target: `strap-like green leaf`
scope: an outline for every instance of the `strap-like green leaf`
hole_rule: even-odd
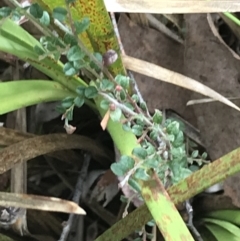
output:
[[[52,81],[36,80],[19,80],[21,81],[16,81],[4,82],[0,83],[0,114],[2,114],[24,107],[36,104],[42,102],[52,101],[56,101],[61,100],[67,96],[74,96],[74,94],[65,88],[61,85],[57,83]]]
[[[239,238],[233,234],[229,232],[225,229],[222,228],[217,225],[208,223],[207,225],[206,223],[206,228],[212,233],[217,240],[218,241],[229,241],[227,240],[235,241],[239,241]]]
[[[222,220],[230,222],[238,226],[240,226],[240,210],[218,210],[206,214],[206,215],[203,216],[206,217]]]
[[[200,219],[206,224],[207,223],[211,223],[216,225],[222,228],[223,229],[224,229],[233,234],[240,240],[240,228],[233,224],[227,221],[220,220],[211,218],[202,218],[204,219]]]

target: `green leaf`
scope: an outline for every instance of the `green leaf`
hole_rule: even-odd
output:
[[[141,188],[137,181],[132,178],[129,178],[128,183],[131,188],[139,193],[141,192]]]
[[[133,149],[132,154],[133,155],[142,160],[144,160],[147,156],[147,150],[141,147],[137,147]]]
[[[176,158],[180,158],[184,156],[185,156],[186,152],[185,150],[185,146],[183,145],[181,146],[176,148],[172,148],[171,151],[170,151],[174,159],[176,156]]]
[[[201,157],[203,160],[206,160],[207,156],[207,154],[208,153],[204,152]]]
[[[53,18],[54,18],[60,21],[60,22],[64,22],[66,18],[67,14],[67,10],[65,8],[61,7],[57,7],[53,9],[53,14],[52,12]]]
[[[182,145],[184,141],[184,136],[182,131],[179,131],[177,135],[175,137],[173,143],[172,143],[174,147],[178,147]]]
[[[43,25],[48,26],[50,23],[50,17],[48,13],[49,12],[43,11],[43,14],[41,18],[40,17],[40,21]]]
[[[143,127],[140,125],[133,125],[132,128],[132,133],[137,136],[141,136],[143,132]]]
[[[71,62],[67,62],[64,66],[63,70],[66,76],[72,76],[76,74],[77,74],[77,70],[76,70]]]
[[[125,156],[121,156],[120,160],[118,161],[120,162],[114,163],[111,165],[111,169],[115,175],[119,176],[123,176],[130,170],[134,167],[135,162],[131,157],[127,156],[123,155]]]
[[[111,164],[111,169],[113,173],[117,176],[121,176],[120,177],[125,175],[126,173],[126,172],[122,170],[121,165],[118,164],[120,163],[115,163]]]
[[[83,32],[89,27],[90,23],[90,22],[89,18],[85,17],[81,20],[83,21],[74,21],[74,23],[75,29],[77,34],[81,34]]]
[[[180,125],[179,122],[175,121],[171,122],[167,127],[167,131],[169,134],[173,134],[174,135],[178,134]]]
[[[191,155],[192,158],[197,158],[199,154],[199,151],[198,150],[194,150]]]
[[[100,86],[101,90],[106,91],[112,91],[114,88],[114,83],[111,81],[107,79],[102,79],[100,83]]]
[[[147,221],[146,225],[152,227],[156,225],[156,224],[155,220],[152,220],[148,222]]]
[[[102,59],[102,55],[100,53],[96,52],[92,54],[95,55],[93,56],[97,59],[101,66],[103,60]],[[99,67],[93,62],[90,62],[90,67],[94,69],[98,72],[100,71]]]
[[[136,179],[145,180],[145,181],[149,180],[150,176],[149,176],[144,168],[139,168],[135,171],[134,176]]]
[[[211,223],[216,225],[220,227],[225,230],[226,230],[230,233],[231,233],[240,239],[240,228],[237,226],[229,222],[221,220],[209,218],[205,218],[201,219],[201,220],[206,223]]]
[[[19,21],[22,16],[17,9],[15,9],[12,11],[11,18],[13,21]]]
[[[123,104],[131,110],[134,110],[135,109],[132,104],[131,104],[127,102]]]
[[[126,76],[121,75],[117,75],[115,78],[115,81],[125,89],[128,89],[129,88],[130,78]]]
[[[80,98],[78,95],[74,100],[74,104],[78,107],[80,108],[84,103],[84,98]]]
[[[83,51],[81,50],[79,46],[76,45],[76,46],[71,47],[68,52],[67,55],[68,60],[71,61],[75,61],[83,59],[85,55]]]
[[[146,151],[147,151],[147,155],[151,155],[155,153],[156,152],[156,148],[150,143],[148,141]]]
[[[153,122],[157,124],[161,124],[163,119],[162,112],[158,111],[160,110],[155,109],[155,114],[153,116]]]
[[[139,102],[139,98],[137,94],[133,94],[131,97],[134,102],[137,103]]]
[[[13,111],[17,109],[29,106],[43,102],[52,101],[57,101],[61,100],[67,96],[71,95],[72,93],[66,90],[63,86],[58,83],[52,81],[42,80],[23,80],[19,81],[1,82],[0,85],[0,94],[1,98],[0,105],[0,115]]]
[[[105,110],[109,109],[109,104],[111,103],[107,100],[103,99],[100,103],[100,107]]]
[[[12,10],[10,7],[4,7],[0,8],[0,17],[4,18],[9,16],[11,14]]]
[[[141,114],[140,113],[137,117],[136,122],[137,125],[141,125],[143,128],[145,124],[144,122]]]
[[[78,95],[78,96],[82,97],[86,96],[84,94],[86,87],[78,86],[76,90],[76,92]]]
[[[73,64],[74,68],[79,70],[86,66],[88,64],[83,60],[85,59],[81,59],[79,60],[73,61]]]
[[[29,9],[30,14],[34,16],[35,18],[40,19],[43,15],[43,9],[38,5],[40,4],[35,3],[33,5],[32,3]]]
[[[240,226],[240,210],[233,210],[227,209],[229,210],[222,210],[212,211],[205,214],[204,217],[206,217],[221,220],[229,222],[236,225],[236,226]]]
[[[124,124],[123,123],[122,127],[124,131],[131,131],[131,124],[132,123],[128,122]]]
[[[66,97],[66,98],[62,100],[61,105],[62,107],[66,109],[72,106],[74,102],[74,98],[72,97]]]
[[[41,48],[37,45],[34,46],[34,50],[38,55],[42,55],[46,53],[43,48]]]
[[[186,178],[193,173],[192,172],[190,169],[181,167],[181,166],[176,164],[172,165],[171,163],[170,167],[173,173],[172,181],[174,185],[175,184],[176,184],[182,180]]]
[[[134,166],[135,162],[133,158],[129,156],[123,155],[122,157],[121,155],[119,162],[121,165],[122,167],[123,165],[125,169],[128,170],[132,169]]]
[[[66,113],[66,119],[70,120],[69,121],[73,120],[73,108],[69,109]]]
[[[71,46],[76,45],[78,44],[76,39],[75,38],[72,34],[66,33],[64,36],[63,40],[65,43],[66,44]]]
[[[152,130],[154,131],[151,131],[149,135],[152,140],[156,141],[159,135],[157,131],[156,130]]]
[[[110,112],[110,116],[111,120],[115,122],[120,121],[122,114],[122,110],[120,108],[116,108],[115,110]]]
[[[96,87],[92,86],[87,87],[85,88],[85,92],[84,93],[86,98],[90,99],[95,98],[98,94],[98,89],[97,91]]]
[[[144,162],[144,166],[150,168],[157,168],[159,165],[159,161],[157,157],[153,157],[151,158],[147,158]]]
[[[205,225],[208,230],[213,234],[217,241],[225,241],[229,240],[234,241],[239,241],[239,238],[233,234],[229,232],[225,229],[222,228],[217,225],[209,223],[206,223]]]
[[[147,109],[147,107],[146,102],[141,102],[140,104],[140,108],[144,111],[148,110]]]
[[[128,202],[128,198],[123,195],[120,196],[120,201],[124,203],[127,203]]]

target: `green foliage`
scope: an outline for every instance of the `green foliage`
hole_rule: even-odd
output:
[[[43,12],[43,9],[38,5],[40,4],[35,3],[33,4],[31,4],[29,10],[30,14],[34,16],[34,17],[38,19],[42,18],[44,10]]]
[[[54,18],[60,21],[60,22],[64,22],[66,20],[67,12],[66,8],[61,7],[57,7],[53,9],[53,18]]]
[[[130,187],[138,193],[141,193],[141,188],[138,182],[133,178],[129,178],[128,183]]]
[[[49,12],[43,11],[43,14],[41,18],[39,19],[40,23],[41,23],[46,26],[48,26],[50,23],[50,17],[48,13]]]
[[[133,134],[137,136],[141,136],[143,132],[143,127],[140,125],[133,125],[131,129]]]
[[[115,122],[120,121],[122,114],[122,112],[120,108],[116,108],[116,109],[110,112],[110,118],[113,119],[111,120]]]
[[[67,62],[64,66],[63,70],[66,76],[72,76],[77,74],[78,72],[76,68],[74,67],[73,63],[69,62]]]
[[[96,87],[92,86],[88,86],[90,87],[86,87],[84,93],[85,97],[89,99],[95,98],[98,94],[98,89],[97,91]]]
[[[89,28],[90,22],[89,18],[86,17],[81,20],[83,21],[74,21],[74,25],[76,32],[76,34],[80,34],[87,30],[88,26]]]
[[[135,172],[134,174],[134,178],[141,180],[145,180],[145,181],[150,179],[150,176],[147,174],[146,169],[142,168],[138,168]]]
[[[107,100],[103,99],[100,104],[100,107],[105,110],[107,110],[109,108],[110,102]]]
[[[100,89],[103,91],[113,91],[114,89],[114,83],[109,80],[105,78],[103,80],[102,78],[100,85]]]
[[[162,113],[158,110],[155,110],[155,112],[153,116],[153,122],[156,124],[161,124],[163,119]]]
[[[119,75],[118,74],[115,78],[115,81],[126,90],[129,88],[130,80],[130,78],[125,76]]]
[[[135,162],[134,159],[128,156],[121,156],[120,160],[118,161],[120,162],[114,163],[111,165],[111,169],[115,175],[116,174],[118,176],[123,176],[134,167]]]
[[[190,160],[206,157],[206,153],[199,157],[198,151],[193,151],[191,157],[188,156],[184,142],[184,136],[179,123],[176,121],[167,119],[163,124],[163,117],[162,112],[158,110],[151,116],[145,103],[139,93],[129,94],[130,87],[130,77],[122,75],[112,76],[103,68],[103,56],[97,52],[92,53],[84,48],[78,43],[82,40],[73,35],[78,35],[86,31],[90,24],[89,18],[84,18],[80,21],[76,20],[72,23],[74,27],[70,32],[65,24],[69,14],[65,8],[61,7],[53,8],[52,17],[63,23],[67,30],[63,38],[57,35],[50,34],[41,38],[39,43],[31,38],[22,40],[11,34],[9,45],[14,41],[18,43],[18,52],[24,51],[30,54],[26,56],[19,54],[23,59],[37,62],[39,68],[45,69],[51,64],[50,76],[54,85],[60,75],[61,80],[69,89],[66,90],[59,84],[62,89],[54,92],[54,98],[58,100],[60,95],[62,100],[61,105],[59,109],[65,119],[65,125],[68,125],[68,121],[73,119],[73,110],[75,106],[80,107],[85,103],[92,103],[100,98],[100,106],[105,112],[110,110],[110,121],[113,121],[116,126],[120,126],[119,133],[122,129],[128,132],[131,140],[132,133],[135,135],[130,148],[134,148],[127,155],[123,155],[118,162],[112,164],[111,169],[116,175],[124,178],[122,185],[126,184],[140,194],[141,190],[140,181],[145,181],[149,180],[150,169],[154,170],[164,185],[177,183],[191,174],[192,172],[189,167]],[[38,4],[32,4],[29,9],[31,15],[38,19],[41,24],[45,26],[49,25],[50,21],[50,17],[48,13],[42,9]],[[91,83],[89,86],[85,83],[79,86],[80,80],[76,75],[86,74]],[[0,17],[6,17],[14,12],[10,9],[0,9]],[[64,65],[58,64],[61,55],[66,55],[67,61]],[[3,44],[8,47],[8,42],[3,37]],[[69,5],[75,1],[69,0],[67,2]],[[71,83],[74,82],[69,88],[67,83]],[[16,102],[18,98],[12,94]],[[8,105],[7,110],[12,109]],[[135,137],[139,137],[137,143]],[[44,98],[50,99],[49,95]],[[58,69],[54,75],[51,74]],[[3,99],[5,94],[2,93]]]
[[[132,154],[134,156],[140,159],[141,160],[145,160],[148,154],[146,150],[144,148],[140,147],[137,147],[133,149]]]

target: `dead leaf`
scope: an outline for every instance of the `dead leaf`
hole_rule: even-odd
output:
[[[69,149],[82,149],[88,151],[94,155],[98,154],[104,158],[109,158],[105,152],[91,139],[83,136],[78,135],[56,134],[51,134],[47,135],[44,135],[31,138],[25,140],[9,146],[5,148],[0,151],[0,174],[12,168],[13,165],[17,163],[27,161],[35,157],[46,154],[50,152]]]
[[[8,193],[0,192],[0,206],[9,206],[22,208],[40,210],[58,212],[68,213],[72,213],[84,215],[87,213],[75,203],[71,201],[63,200],[58,198],[33,195],[11,193]]]
[[[169,0],[167,1],[151,0],[131,1],[125,0],[104,0],[108,12],[117,12],[140,13],[156,13],[160,14],[167,13],[173,14],[174,13],[190,13],[223,12],[240,12],[240,7],[239,2],[236,0],[221,1],[217,0],[205,1],[198,0],[200,1],[178,0]]]
[[[126,55],[122,55],[122,58],[124,66],[128,69],[132,71],[134,71],[156,79],[180,86],[187,89],[200,93],[200,94],[208,96],[225,104],[239,111],[240,111],[240,108],[226,98],[210,88],[208,86],[204,85],[197,81],[180,74],[164,68],[148,62],[138,59]]]
[[[236,59],[240,60],[240,56],[233,51],[224,41],[220,35],[215,25],[211,14],[207,14],[207,18],[210,29],[211,27],[212,32],[218,39],[232,54]],[[231,23],[236,24],[233,21],[229,19],[229,20]],[[224,16],[222,13],[220,16],[224,17]],[[227,19],[226,16],[225,18]]]
[[[106,207],[111,200],[117,195],[119,191],[118,186],[118,180],[117,178],[110,169],[103,174],[98,182],[94,188],[91,194],[90,201],[91,199],[95,199],[99,202],[100,202],[104,200],[106,201],[103,203],[103,207]]]
[[[105,130],[107,126],[110,116],[110,109],[108,109],[108,110],[105,114],[100,124],[103,130]]]

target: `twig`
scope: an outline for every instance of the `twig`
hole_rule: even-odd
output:
[[[85,180],[87,175],[87,172],[91,157],[90,154],[86,153],[85,155],[84,153],[84,160],[81,172],[80,173],[77,182],[74,194],[72,200],[77,203],[79,203],[79,200],[82,194],[83,186]],[[75,216],[74,214],[70,214],[67,222],[63,229],[61,236],[59,240],[60,241],[65,241],[67,238],[70,230],[73,223],[74,217]]]
[[[120,49],[121,54],[124,55],[125,55],[125,52],[121,39],[117,24],[115,16],[116,15],[112,12],[110,13],[112,21],[115,34],[117,38]],[[132,86],[135,92],[139,98],[139,102],[142,103],[144,103],[144,100],[140,92],[137,84],[133,74],[131,71],[127,70],[127,72],[129,76],[132,80]],[[147,108],[147,116],[150,117],[151,117]]]
[[[187,225],[189,228],[193,233],[197,241],[203,241],[203,240],[200,234],[196,228],[195,227],[193,223],[193,210],[192,206],[189,201],[188,199],[186,202],[186,208],[188,215],[188,225]]]

